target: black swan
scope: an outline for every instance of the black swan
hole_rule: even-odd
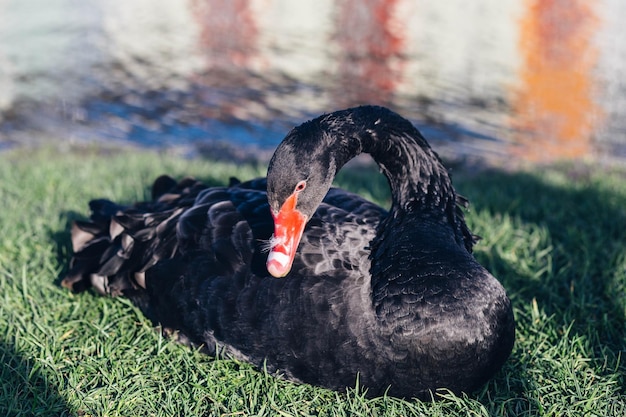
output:
[[[62,285],[79,292],[93,286],[101,294],[128,296],[151,320],[176,333],[185,341],[205,347],[209,354],[224,353],[290,379],[342,391],[358,381],[371,397],[386,394],[401,397],[430,398],[434,390],[445,387],[455,393],[471,391],[481,386],[502,366],[512,350],[515,328],[510,302],[502,286],[471,254],[475,238],[467,228],[460,205],[467,202],[456,194],[447,171],[420,133],[410,122],[384,107],[363,106],[321,116],[293,129],[279,145],[270,162],[267,177],[242,183],[234,179],[228,187],[208,187],[190,178],[177,182],[164,175],[154,182],[151,201],[124,207],[106,200],[90,201],[91,221],[77,221],[71,230],[74,255]],[[346,162],[362,152],[371,155],[389,181],[393,202],[389,211],[348,192],[330,186],[336,173]]]

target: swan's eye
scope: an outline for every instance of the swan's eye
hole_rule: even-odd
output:
[[[306,181],[303,180],[303,181],[298,182],[296,186],[295,187],[294,192],[299,192],[303,191],[306,187]]]

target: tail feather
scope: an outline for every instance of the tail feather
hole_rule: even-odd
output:
[[[77,253],[85,248],[86,244],[94,239],[96,235],[98,235],[101,229],[96,225],[92,223],[81,221],[75,221],[72,226],[71,235],[73,253]]]
[[[155,181],[152,188],[153,201],[138,203],[131,207],[124,207],[105,199],[92,200],[89,204],[91,212],[90,221],[76,221],[72,227],[72,244],[74,253],[68,273],[62,281],[62,285],[77,293],[93,287],[102,294],[117,296],[129,291],[140,291],[145,288],[145,271],[156,264],[159,260],[171,258],[178,249],[178,241],[176,235],[176,225],[182,213],[193,204],[196,194],[205,187],[197,181],[187,177],[178,183],[170,177],[162,176]]]

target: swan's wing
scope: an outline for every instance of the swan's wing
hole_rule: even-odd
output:
[[[197,181],[187,178],[177,183],[168,177],[161,177],[154,182],[153,191],[154,200],[138,203],[131,207],[120,206],[107,200],[95,200],[90,203],[92,214],[89,222],[76,222],[72,231],[72,240],[75,253],[70,263],[70,269],[63,281],[63,285],[76,291],[81,291],[93,286],[101,293],[118,295],[125,291],[146,288],[145,272],[161,261],[191,253],[200,253],[210,263],[209,274],[226,274],[251,262],[259,239],[268,239],[271,234],[272,222],[264,192],[236,187],[222,187],[208,188]]]
[[[296,275],[314,277],[328,277],[333,276],[339,279],[348,279],[348,275],[353,273],[359,276],[368,276],[370,263],[369,256],[370,250],[369,246],[376,233],[377,225],[386,214],[385,210],[355,194],[333,187],[328,193],[308,223],[304,231],[292,269]]]
[[[263,243],[269,239],[273,230],[273,222],[265,192],[236,186],[227,188],[212,188],[202,191],[198,196],[193,206],[180,218],[177,231],[177,238],[182,256],[193,253],[202,255],[210,265],[208,273],[215,276],[229,275],[243,268],[251,268],[252,272],[258,275],[266,275],[262,251]]]

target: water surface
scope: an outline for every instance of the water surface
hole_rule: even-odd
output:
[[[61,144],[91,142],[128,143],[153,147],[183,147],[187,149],[221,141],[243,149],[272,149],[292,126],[325,112],[366,103],[386,105],[411,119],[444,156],[455,158],[478,158],[503,162],[591,156],[626,157],[626,38],[620,29],[626,14],[626,2],[619,0],[487,0],[442,2],[403,0],[0,0],[0,148],[52,142]]]

